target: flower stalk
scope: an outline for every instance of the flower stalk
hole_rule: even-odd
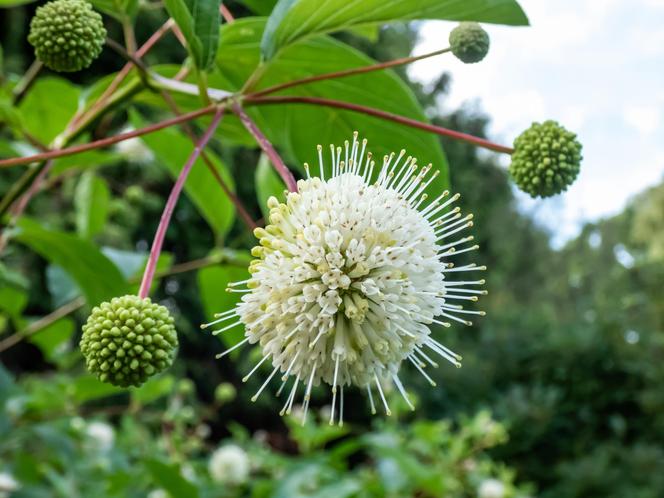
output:
[[[275,169],[291,192],[297,192],[297,182],[292,174],[270,142],[267,138],[248,115],[239,103],[235,102],[232,107],[233,111],[240,119],[245,127],[257,141],[260,147],[270,160]]]
[[[186,163],[183,167],[172,189],[167,201],[158,226],[152,245],[150,253],[139,291],[139,297],[144,298],[148,296],[167,229],[173,212],[178,199],[188,175],[196,161],[211,138],[220,123],[224,113],[224,107],[216,107],[216,111],[211,123],[201,138],[196,144]]]

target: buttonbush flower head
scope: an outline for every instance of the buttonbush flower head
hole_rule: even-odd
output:
[[[541,123],[534,123],[514,140],[514,148],[509,169],[510,175],[521,190],[529,194],[533,197],[550,197],[567,189],[574,181],[578,175],[582,158],[581,152],[582,148],[575,135],[554,121],[550,120]]]
[[[85,358],[88,370],[96,375],[101,381],[124,387],[141,385],[151,376],[169,367],[173,361],[178,342],[173,319],[165,306],[154,303],[148,298],[143,298],[133,295],[127,295],[122,297],[117,297],[94,308],[83,328],[83,333],[80,343],[81,350]]]
[[[84,0],[54,0],[38,8],[31,22],[28,40],[35,48],[36,57],[51,69],[60,72],[75,72],[87,67],[100,55],[107,34],[100,14],[93,10],[91,4]]]
[[[429,354],[433,353],[459,367],[461,357],[431,337],[430,325],[449,327],[452,322],[471,325],[466,316],[484,312],[465,309],[461,303],[476,301],[484,280],[453,277],[486,268],[473,264],[454,266],[454,255],[478,248],[462,232],[473,225],[472,215],[463,216],[454,204],[459,197],[446,191],[430,199],[425,191],[437,175],[430,165],[421,167],[404,151],[384,157],[379,167],[366,150],[366,141],[358,142],[356,133],[352,143],[346,142],[345,148],[331,146],[331,169],[325,170],[322,147],[318,146],[319,176],[314,176],[306,164],[307,178],[298,182],[298,192],[288,193],[284,204],[271,197],[268,226],[254,230],[260,244],[254,248],[249,280],[232,284],[228,291],[245,293],[238,305],[203,327],[229,322],[214,332],[220,333],[243,323],[246,338],[219,357],[245,343],[259,344],[264,357],[243,380],[247,379],[268,359],[274,368],[254,397],[254,401],[274,376],[281,371],[282,389],[293,378],[282,414],[291,411],[300,386],[304,392],[303,417],[308,409],[312,388],[322,383],[331,386],[332,398],[330,422],[343,423],[343,388],[353,385],[366,389],[374,413],[376,412],[372,390],[376,390],[386,412],[390,413],[382,384],[392,382],[412,409],[412,405],[397,374],[403,361],[412,364],[431,384],[436,385],[424,368],[436,364]]]
[[[490,39],[488,34],[477,22],[462,22],[450,32],[449,39],[450,47],[453,54],[460,60],[465,63],[477,63],[484,59],[488,52],[490,44]]]
[[[212,454],[209,461],[208,470],[213,480],[220,483],[235,484],[241,484],[247,481],[250,471],[250,464],[248,455],[242,448],[237,445],[229,444],[218,449]]]

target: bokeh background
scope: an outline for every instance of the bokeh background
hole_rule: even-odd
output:
[[[481,248],[475,260],[487,265],[488,294],[481,304],[488,314],[472,328],[454,327],[436,332],[450,348],[464,355],[464,368],[442,367],[430,373],[439,385],[434,389],[414,370],[404,374],[418,405],[412,413],[392,393],[393,417],[370,416],[367,401],[355,391],[347,394],[344,427],[327,426],[328,393],[316,392],[312,404],[314,415],[303,427],[296,418],[278,416],[282,403],[273,385],[255,404],[248,399],[262,383],[260,375],[243,384],[240,380],[257,357],[250,349],[218,362],[213,356],[226,347],[198,325],[233,302],[223,289],[246,267],[246,256],[237,249],[251,245],[251,237],[238,222],[218,249],[189,199],[182,198],[167,236],[166,250],[173,261],[200,261],[202,268],[163,277],[152,295],[175,314],[181,346],[174,368],[139,389],[124,391],[101,384],[85,372],[77,343],[86,311],[80,308],[40,329],[34,320],[76,300],[77,291],[63,271],[15,245],[2,256],[0,283],[0,496],[25,497],[384,497],[599,497],[654,498],[664,496],[664,160],[662,1],[522,1],[533,26],[523,29],[488,27],[493,47],[485,63],[466,67],[445,56],[397,70],[435,123],[507,143],[532,121],[554,117],[579,133],[585,155],[581,176],[569,192],[547,201],[532,201],[514,190],[501,157],[443,138],[453,188],[462,194],[462,209],[475,214],[475,234]],[[142,141],[132,141],[107,153],[98,171],[108,186],[108,214],[94,240],[138,276],[172,180]],[[341,33],[338,37],[382,61],[444,46],[451,23],[434,22],[392,26],[365,33]],[[27,214],[64,230],[74,228],[80,175],[66,173],[57,177],[57,188],[35,197]],[[0,35],[5,73],[21,73],[33,59],[25,34],[34,4],[0,11]],[[234,145],[218,151],[232,168],[237,188],[256,219],[263,216],[255,192],[257,152]],[[90,71],[71,76],[73,83],[86,84],[122,64],[108,49]],[[167,38],[151,54],[147,61],[178,61],[185,55],[174,38]],[[141,40],[163,22],[163,12],[143,14],[136,30]],[[17,175],[11,171],[0,172],[0,193],[5,193]],[[233,13],[247,13],[244,5],[228,2]]]

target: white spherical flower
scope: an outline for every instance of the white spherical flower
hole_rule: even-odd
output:
[[[505,495],[505,486],[501,481],[496,479],[490,478],[482,481],[478,489],[478,498],[503,498]]]
[[[21,487],[19,482],[15,479],[13,475],[7,472],[0,472],[0,498],[8,497],[13,492],[17,490]]]
[[[248,455],[243,449],[236,445],[230,444],[218,449],[211,455],[208,466],[209,472],[213,480],[220,483],[237,484],[241,484],[247,481],[250,471],[250,464]]]
[[[159,488],[160,489],[155,489],[149,492],[147,496],[147,498],[170,498],[169,494],[164,490]]]
[[[429,165],[421,168],[403,151],[385,157],[378,168],[366,150],[366,141],[358,142],[356,133],[352,143],[346,142],[345,149],[331,146],[332,168],[324,168],[322,147],[318,147],[320,177],[312,177],[306,163],[307,179],[298,181],[298,192],[289,192],[284,204],[271,197],[268,226],[254,230],[261,245],[254,247],[249,279],[229,285],[229,291],[245,293],[236,308],[218,315],[216,320],[202,327],[229,322],[213,333],[221,333],[243,323],[246,338],[218,357],[246,343],[261,345],[263,358],[244,379],[245,380],[270,358],[273,370],[252,400],[257,398],[277,372],[282,372],[280,393],[290,378],[294,379],[281,414],[291,412],[299,384],[304,388],[303,419],[307,413],[312,387],[324,383],[332,387],[331,422],[343,423],[343,387],[355,385],[366,389],[374,413],[376,412],[372,391],[375,387],[387,414],[391,414],[383,391],[392,381],[408,404],[413,407],[397,374],[402,362],[409,361],[432,385],[436,384],[424,370],[427,365],[436,366],[426,348],[459,367],[461,357],[431,337],[431,324],[449,327],[452,321],[470,325],[464,316],[484,312],[465,309],[461,303],[476,301],[484,291],[477,288],[485,281],[454,277],[466,272],[486,269],[474,264],[455,266],[451,260],[457,254],[478,248],[465,245],[474,238],[460,233],[473,225],[472,215],[463,216],[453,204],[460,197],[445,191],[429,202],[425,190],[437,175]]]
[[[93,442],[97,449],[103,452],[109,451],[113,447],[115,435],[113,427],[104,422],[92,422],[86,426],[86,434]]]

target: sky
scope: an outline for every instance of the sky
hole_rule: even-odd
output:
[[[581,172],[575,184],[562,194],[546,200],[533,200],[525,195],[518,195],[520,206],[552,231],[552,244],[559,245],[577,234],[584,222],[596,220],[620,212],[633,195],[664,179],[664,0],[519,0],[530,20],[530,27],[484,26],[491,38],[491,49],[485,60],[477,64],[463,64],[448,54],[412,64],[410,75],[424,82],[431,81],[446,70],[452,74],[451,92],[440,105],[445,109],[455,109],[462,105],[483,110],[493,119],[488,133],[493,140],[510,145],[515,137],[533,122],[554,119],[577,134],[584,148]],[[447,46],[447,36],[454,24],[440,21],[422,23],[416,55]],[[510,158],[503,157],[506,167]]]

